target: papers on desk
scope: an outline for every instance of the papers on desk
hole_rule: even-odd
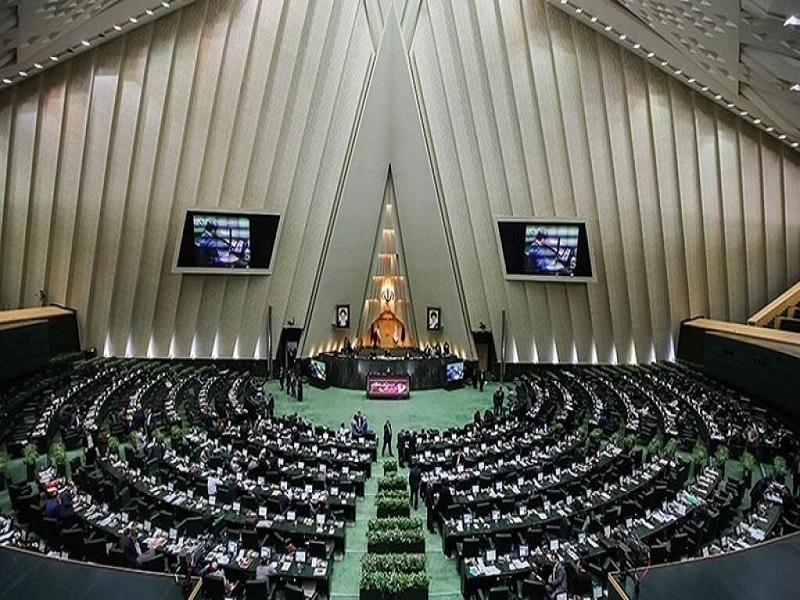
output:
[[[527,560],[515,559],[511,561],[512,567],[516,570],[522,570],[530,568],[530,565]]]

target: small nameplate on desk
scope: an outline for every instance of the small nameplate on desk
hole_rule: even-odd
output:
[[[233,502],[232,505],[232,510],[237,513],[240,512],[241,508],[241,504],[238,502]]]

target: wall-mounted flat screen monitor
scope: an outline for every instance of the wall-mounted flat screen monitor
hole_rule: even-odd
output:
[[[592,252],[585,221],[573,219],[497,218],[497,234],[506,279],[555,282],[589,282],[595,280],[592,263]]]
[[[446,364],[446,381],[449,382],[462,381],[464,377],[464,362],[454,362]]]
[[[191,208],[186,211],[182,225],[180,242],[176,249],[176,257],[173,272],[189,274],[221,274],[270,275],[279,234],[281,218],[279,214],[248,211],[235,211],[207,208]]]
[[[314,359],[310,359],[310,367],[309,374],[311,378],[320,381],[326,381],[326,364],[322,361]]]

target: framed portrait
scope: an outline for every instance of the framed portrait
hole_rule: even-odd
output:
[[[438,330],[441,328],[441,309],[438,307],[427,307],[427,329],[431,331]]]
[[[347,305],[337,305],[336,308],[335,323],[337,328],[349,328],[350,322],[350,308],[349,304]]]

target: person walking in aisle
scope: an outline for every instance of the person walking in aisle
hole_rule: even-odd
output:
[[[387,418],[384,424],[383,429],[383,443],[382,447],[381,456],[383,457],[387,448],[388,448],[390,456],[393,456],[392,447],[392,437],[393,433],[392,429],[392,425],[389,419]]]
[[[410,502],[412,504],[415,511],[418,509],[419,495],[421,480],[421,472],[418,464],[415,460],[409,472]]]

